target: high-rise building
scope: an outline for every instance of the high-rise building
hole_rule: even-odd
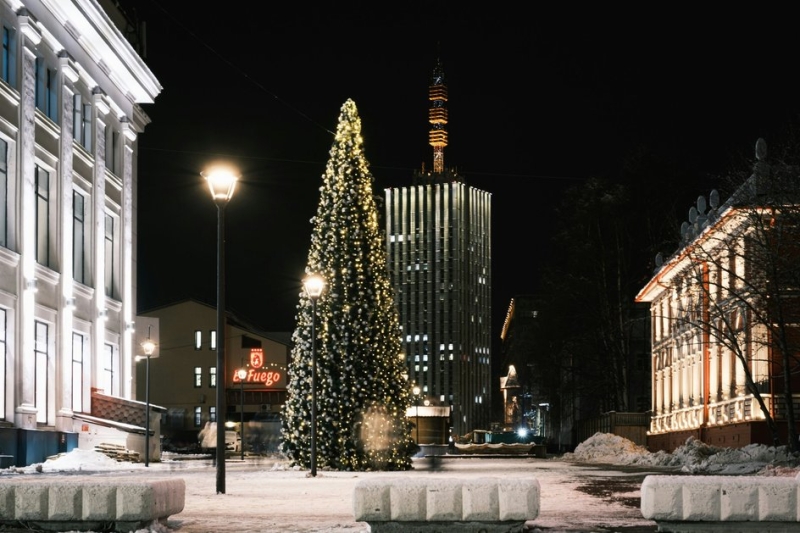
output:
[[[447,92],[441,62],[437,61],[429,89],[430,108],[429,113],[430,130],[429,143],[433,148],[433,171],[414,171],[412,186],[386,189],[385,194],[387,241],[390,274],[396,291],[402,329],[403,355],[407,363],[410,386],[420,388],[415,402],[450,407],[454,435],[463,435],[475,429],[488,429],[491,411],[491,194],[467,185],[461,174],[444,166],[444,149],[448,143],[446,127],[448,121]]]

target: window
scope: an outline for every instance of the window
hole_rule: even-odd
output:
[[[9,209],[8,188],[8,143],[0,138],[0,246],[8,248],[8,213]]]
[[[202,386],[202,368],[200,367],[195,367],[194,370],[194,388],[198,388]]]
[[[209,367],[209,387],[211,388],[215,388],[217,383],[216,374],[216,367],[211,366],[213,367]]]
[[[36,58],[36,78],[35,93],[36,105],[51,121],[58,122],[58,112],[57,105],[58,95],[56,79],[56,71],[50,68],[43,58]]]
[[[49,244],[50,231],[49,226],[50,222],[49,211],[49,195],[50,177],[49,172],[36,165],[35,172],[36,208],[36,259],[38,263],[49,267],[49,251],[50,247]]]
[[[7,347],[7,313],[5,309],[0,308],[0,419],[5,419],[6,375]]]
[[[73,412],[83,412],[83,367],[84,355],[86,347],[86,338],[79,333],[74,332],[72,338],[72,408]]]
[[[83,195],[77,192],[73,192],[73,277],[75,281],[85,284],[85,199]]]
[[[118,352],[113,345],[105,344],[103,353],[102,368],[101,384],[105,394],[110,395],[118,394],[118,391],[115,385],[116,374],[119,367]]]
[[[73,138],[90,153],[92,149],[92,123],[91,118],[92,108],[90,103],[87,103],[79,93],[73,96]]]
[[[195,350],[200,350],[202,347],[202,335],[201,330],[196,330],[194,336],[194,342]]]
[[[106,130],[106,151],[105,155],[106,159],[106,168],[113,173],[119,175],[119,132],[109,126]]]
[[[210,350],[216,350],[217,346],[217,340],[216,331],[214,330],[210,330]]]
[[[6,26],[2,26],[2,55],[0,58],[0,78],[13,87],[16,87],[16,34],[14,30]]]
[[[105,216],[104,260],[105,278],[104,280],[106,296],[113,298],[115,282],[114,275],[116,271],[115,236],[115,218],[107,214]]]
[[[209,421],[212,422],[216,422],[217,420],[216,411],[216,407],[212,405],[209,409]]]
[[[202,407],[195,407],[194,410],[194,426],[196,427],[200,427],[202,422]]]
[[[49,326],[45,323],[36,320],[34,333],[35,337],[34,342],[34,373],[35,379],[34,390],[35,406],[37,410],[36,417],[37,423],[47,424],[48,420],[48,410],[49,392],[48,388],[49,346]]]

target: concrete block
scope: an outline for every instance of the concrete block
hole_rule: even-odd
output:
[[[426,515],[426,488],[425,484],[416,482],[408,483],[399,482],[392,485],[389,490],[390,494],[391,508],[391,520],[404,521],[413,521],[424,520]]]
[[[495,479],[483,478],[463,483],[462,490],[463,519],[470,521],[498,520],[500,514],[499,509],[498,483]]]
[[[354,516],[356,521],[387,521],[391,519],[391,506],[390,493],[392,485],[391,478],[380,480],[363,480],[358,483],[354,489],[353,499],[354,511]]]
[[[74,530],[83,527],[90,529],[115,524],[118,531],[134,531],[151,522],[164,520],[170,516],[181,512],[185,504],[185,483],[183,479],[168,479],[143,482],[100,479],[83,477],[55,480],[45,480],[41,478],[20,477],[0,480],[0,528],[5,524],[13,525],[23,521],[48,530]]]
[[[498,483],[498,517],[500,521],[523,520],[533,520],[539,515],[540,485],[537,479],[507,479]]]
[[[721,481],[715,476],[705,479],[699,479],[691,483],[684,483],[682,487],[683,512],[679,519],[690,521],[697,521],[718,520],[720,516],[721,500]]]
[[[455,479],[430,480],[427,485],[426,506],[427,506],[426,521],[458,521],[462,520],[462,489],[463,481]]]
[[[761,524],[766,528],[773,531],[775,524],[800,523],[798,511],[800,507],[800,478],[791,477],[741,476],[647,476],[642,484],[641,495],[641,505],[642,515],[661,524],[669,523],[671,528],[675,524],[704,522],[710,526],[715,522],[724,523],[733,528],[741,527],[745,524]]]

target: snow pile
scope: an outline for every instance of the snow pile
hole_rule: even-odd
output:
[[[685,444],[679,447],[672,453],[661,451],[651,453],[645,448],[617,435],[602,433],[598,433],[578,445],[573,453],[564,454],[562,459],[579,462],[625,465],[638,465],[680,468],[682,472],[693,474],[748,474],[759,473],[765,475],[795,475],[800,469],[800,454],[793,453],[785,446],[773,447],[757,444],[753,444],[740,448],[728,448],[712,446],[690,437]]]

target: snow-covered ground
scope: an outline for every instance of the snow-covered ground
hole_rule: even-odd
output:
[[[226,461],[227,489],[225,494],[216,494],[214,468],[210,456],[163,455],[162,461],[145,466],[141,463],[119,462],[99,452],[77,449],[37,465],[0,470],[0,477],[18,475],[58,475],[61,471],[72,480],[76,472],[113,477],[117,475],[144,475],[150,478],[181,476],[186,480],[186,504],[183,512],[170,518],[167,524],[154,524],[135,533],[261,533],[268,532],[365,533],[367,524],[353,521],[352,490],[360,479],[379,476],[444,476],[457,477],[502,476],[535,477],[541,484],[540,514],[525,531],[547,533],[626,530],[631,531],[657,531],[655,523],[644,519],[634,502],[640,497],[639,484],[645,475],[676,471],[698,474],[794,475],[800,472],[800,457],[783,448],[752,445],[739,449],[715,448],[690,439],[673,453],[652,453],[628,440],[609,434],[597,434],[578,446],[574,453],[540,459],[525,457],[509,459],[491,458],[471,459],[457,456],[441,462],[438,470],[432,470],[426,460],[414,459],[414,470],[407,472],[347,472],[319,471],[317,478],[309,478],[306,471],[290,467],[284,457],[252,457],[243,462],[233,459]],[[606,487],[617,482],[627,483],[625,491],[610,498],[586,489],[592,485]]]

